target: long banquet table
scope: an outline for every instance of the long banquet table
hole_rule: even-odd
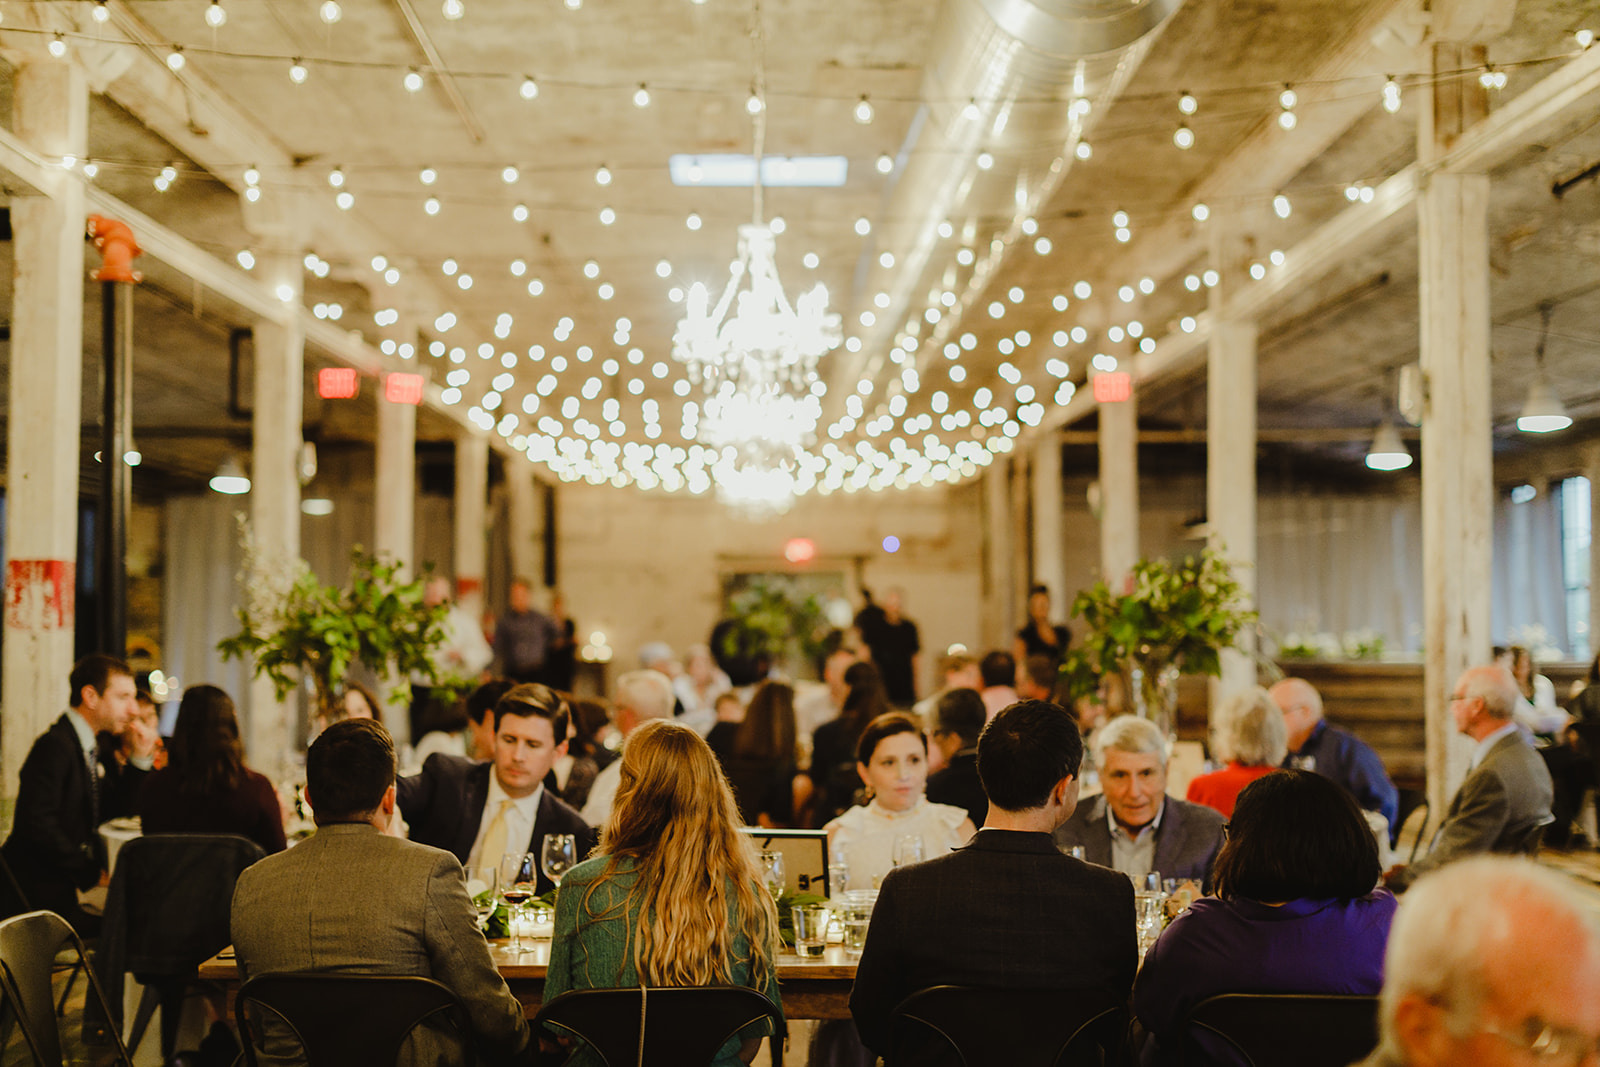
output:
[[[821,959],[804,959],[790,955],[779,956],[778,971],[785,1017],[791,1019],[848,1019],[848,999],[856,968],[841,946],[830,945]],[[498,970],[531,1019],[542,1004],[543,985],[550,952],[550,940],[525,940],[522,953],[512,952],[507,939],[490,940],[490,951]],[[225,986],[230,1014],[241,982],[231,947],[199,966],[199,978]]]

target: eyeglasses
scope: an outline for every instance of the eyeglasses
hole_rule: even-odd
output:
[[[1535,1015],[1525,1020],[1517,1030],[1511,1031],[1492,1025],[1481,1026],[1482,1032],[1498,1037],[1509,1045],[1545,1063],[1579,1064],[1589,1055],[1600,1053],[1600,1036],[1580,1032],[1576,1030],[1547,1023]]]

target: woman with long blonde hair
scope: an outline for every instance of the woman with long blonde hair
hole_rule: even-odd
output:
[[[593,856],[568,872],[558,892],[554,936],[543,996],[546,1001],[570,989],[670,986],[745,985],[761,991],[781,1011],[776,974],[778,923],[774,902],[759,880],[751,840],[739,831],[739,812],[728,783],[707,743],[693,730],[668,720],[652,720],[634,730],[622,750],[620,783],[612,812]],[[741,1067],[751,1061],[771,1026],[762,1021],[733,1037],[720,1051],[713,1067]],[[590,1050],[580,1048],[568,1067],[596,1067],[601,1062]]]

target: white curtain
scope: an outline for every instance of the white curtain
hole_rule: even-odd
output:
[[[1411,497],[1371,497],[1320,495],[1263,496],[1258,505],[1257,564],[1257,597],[1263,630],[1275,639],[1289,632],[1344,632],[1369,629],[1381,633],[1389,650],[1420,650],[1422,637],[1421,524],[1419,501]]]
[[[1532,635],[1543,629],[1543,643],[1569,654],[1567,606],[1563,579],[1560,516],[1556,495],[1551,485],[1540,486],[1533,499],[1518,503],[1509,494],[1497,497],[1495,509],[1492,599],[1492,633],[1495,644],[1527,643],[1540,644]]]
[[[166,502],[165,567],[163,598],[165,653],[163,659],[165,673],[184,687],[202,683],[218,685],[233,697],[242,717],[248,720],[250,665],[240,661],[224,661],[215,648],[219,640],[238,631],[240,625],[235,613],[239,602],[237,578],[243,563],[236,515],[248,512],[248,498],[209,493],[198,496],[170,496]]]

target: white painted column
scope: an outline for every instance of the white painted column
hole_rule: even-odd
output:
[[[1031,517],[1032,501],[1029,452],[1012,452],[1010,515],[1009,528],[1011,535],[1010,595],[1011,615],[1006,621],[1007,630],[1013,633],[1021,626],[1024,617],[1030,584],[1030,566],[1032,554]],[[997,647],[1006,648],[1012,643],[1008,640]]]
[[[0,717],[0,795],[6,824],[17,792],[18,772],[33,742],[66,707],[74,649],[76,555],[82,377],[85,207],[83,188],[76,176],[63,173],[49,196],[16,196],[11,203],[14,273],[7,432],[6,612],[3,645],[3,713]],[[83,70],[75,62],[42,58],[23,62],[14,78],[14,127],[21,140],[49,159],[86,155],[88,90]]]
[[[1257,336],[1256,322],[1221,319],[1222,310],[1248,278],[1249,245],[1239,219],[1219,213],[1211,222],[1211,266],[1219,272],[1221,281],[1209,291],[1210,310],[1219,319],[1212,327],[1208,348],[1207,422],[1207,515],[1209,547],[1229,561],[1249,609],[1255,607],[1256,571]],[[1249,629],[1240,635],[1235,649],[1224,650],[1221,657],[1222,674],[1211,686],[1211,705],[1256,685],[1257,673],[1254,660],[1255,632]]]
[[[455,450],[454,566],[456,597],[461,608],[475,619],[481,619],[484,609],[484,587],[487,553],[487,513],[488,437],[481,432],[466,430],[456,439]]]
[[[1600,651],[1600,443],[1591,443],[1585,450],[1585,475],[1589,481],[1590,497],[1589,596],[1588,643],[1588,658],[1592,660]]]
[[[1424,695],[1428,797],[1433,810],[1442,813],[1465,773],[1471,745],[1456,733],[1446,698],[1462,670],[1488,662],[1490,651],[1492,516],[1489,241],[1488,222],[1490,183],[1488,176],[1435,173],[1427,179],[1418,201],[1420,261],[1419,282],[1421,363],[1429,388],[1422,429],[1421,471],[1425,642]],[[1424,104],[1420,153],[1426,162],[1447,145],[1455,133],[1486,109],[1475,79],[1448,78],[1432,92],[1432,108]],[[1469,49],[1435,46],[1434,65],[1442,71],[1453,70]]]
[[[1012,552],[1010,486],[1011,462],[1005,455],[997,455],[983,475],[984,545],[984,586],[982,631],[984,646],[991,648],[1009,648],[1013,606],[1011,602],[1013,557]]]
[[[1073,592],[1066,589],[1063,537],[1064,526],[1061,457],[1062,443],[1058,435],[1053,431],[1046,434],[1033,452],[1031,473],[1032,489],[1032,581],[1048,586],[1056,613],[1064,618],[1064,612],[1071,602]]]
[[[543,586],[543,561],[540,555],[542,528],[538,495],[531,464],[524,457],[512,456],[504,463],[508,495],[510,560],[513,578],[526,579],[534,589]]]
[[[299,456],[302,444],[304,357],[304,334],[296,319],[284,324],[259,319],[253,324],[254,360],[250,518],[255,551],[266,566],[276,569],[292,567],[300,559],[301,531]],[[246,733],[250,763],[271,777],[281,776],[298,739],[294,735],[298,718],[295,708],[280,701],[270,680],[264,676],[252,680],[246,712]],[[258,255],[257,270],[271,288],[290,294],[285,306],[299,308],[302,297],[302,251],[296,247]]]
[[[384,385],[380,382],[377,403],[374,552],[400,562],[403,575],[410,575],[414,561],[416,404],[390,402],[384,395]],[[395,350],[388,362],[390,370],[416,374],[415,350],[418,340],[415,320],[403,315],[397,324],[386,331],[381,347]]]
[[[1120,591],[1125,580],[1140,557],[1138,464],[1137,389],[1135,384],[1126,401],[1098,404],[1101,565],[1101,576],[1115,592]]]

